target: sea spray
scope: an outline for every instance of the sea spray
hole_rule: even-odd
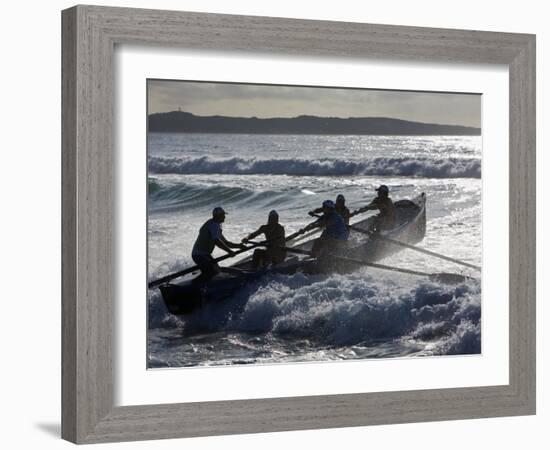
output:
[[[209,333],[270,335],[276,338],[291,341],[306,341],[315,346],[337,348],[352,346],[369,346],[376,342],[393,340],[418,343],[424,354],[480,353],[480,285],[474,281],[455,286],[444,285],[406,276],[390,277],[386,275],[370,274],[363,272],[349,275],[307,276],[302,274],[269,276],[219,305],[211,305],[183,319],[181,323],[182,332],[187,336]],[[150,325],[175,326],[158,307],[152,307],[151,312],[160,316],[150,319]]]

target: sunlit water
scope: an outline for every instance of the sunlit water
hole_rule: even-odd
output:
[[[374,188],[380,184],[389,185],[393,200],[414,197],[422,192],[427,194],[427,233],[420,246],[481,266],[481,137],[323,136],[184,134],[149,134],[148,265],[150,280],[192,264],[190,252],[199,228],[210,216],[213,206],[223,206],[228,213],[223,229],[227,239],[237,241],[265,222],[269,210],[277,208],[288,235],[310,222],[308,211],[340,193],[344,194],[351,210],[364,205],[375,196]],[[151,367],[314,361],[383,357],[479,353],[481,346],[480,324],[481,312],[480,282],[474,281],[458,286],[442,285],[417,277],[370,269],[363,269],[348,275],[306,276],[302,274],[269,276],[252,284],[220,305],[211,305],[185,318],[178,318],[167,313],[158,290],[149,290],[148,297],[149,312],[148,360]],[[449,272],[480,276],[462,267],[409,250],[405,250],[384,260],[384,264],[431,272]]]

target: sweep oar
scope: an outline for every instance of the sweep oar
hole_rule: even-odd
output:
[[[196,265],[188,268],[165,276],[149,283],[147,287],[152,288],[161,285],[171,280],[196,271],[199,267]],[[226,254],[215,259],[213,261],[217,263],[233,257],[248,251],[254,248],[266,244],[264,243],[255,243],[244,249],[239,250],[230,254]]]
[[[370,236],[376,239],[382,239],[387,241],[393,244],[400,246],[435,257],[455,263],[461,265],[481,271],[481,267],[473,264],[450,257],[431,251],[420,248],[415,246],[411,244],[405,243],[370,231],[364,230],[358,227],[352,225],[348,227],[357,232],[365,234]]]
[[[430,273],[412,270],[410,269],[389,266],[371,262],[364,261],[359,259],[330,255],[330,260],[338,260],[347,263],[366,266],[384,270],[408,274],[412,275],[428,277],[431,281],[437,281],[451,284],[454,283],[461,283],[472,279],[474,278],[459,274],[449,273]],[[286,247],[281,247],[290,252],[309,256],[313,256],[311,251],[297,249]]]

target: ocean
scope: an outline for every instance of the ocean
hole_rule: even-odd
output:
[[[222,230],[230,241],[237,242],[266,222],[268,211],[276,209],[288,235],[312,221],[307,212],[321,205],[322,201],[343,193],[350,211],[365,205],[376,195],[374,188],[381,184],[388,185],[393,200],[410,199],[425,191],[427,198],[427,231],[420,247],[481,266],[481,136],[368,136],[200,134],[149,133],[148,139],[148,281],[192,265],[191,249],[200,227],[210,217],[213,207],[222,206],[228,213]],[[366,268],[344,275],[271,275],[258,280],[218,305],[210,305],[185,317],[172,316],[166,309],[157,288],[147,292],[148,322],[148,368],[321,361],[338,361],[351,359],[476,354],[481,352],[481,276],[476,271],[406,249],[380,262],[384,264],[427,272],[453,272],[478,278],[458,285],[441,284],[422,277]],[[216,248],[214,257],[225,254]]]

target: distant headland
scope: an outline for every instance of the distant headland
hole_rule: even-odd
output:
[[[362,135],[465,135],[476,136],[481,135],[481,128],[452,125],[425,123],[380,117],[357,117],[347,118],[323,117],[304,115],[291,118],[252,118],[219,116],[198,116],[191,113],[181,111],[163,112],[148,115],[148,131],[153,132],[198,133],[268,134]]]

